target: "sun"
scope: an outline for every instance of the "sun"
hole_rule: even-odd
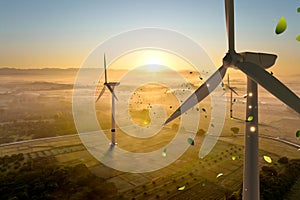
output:
[[[161,59],[157,56],[149,56],[147,59],[146,63],[152,65],[150,64],[157,65],[161,65],[162,64]]]
[[[167,51],[154,49],[144,49],[140,50],[137,50],[127,53],[115,60],[109,66],[115,69],[120,69],[131,70],[137,67],[147,65],[147,71],[155,72],[159,72],[166,69],[166,67],[171,69],[174,70],[194,70],[194,67],[188,62],[175,54],[172,53]],[[160,66],[165,66],[163,67]]]
[[[146,56],[145,62],[147,65],[147,69],[148,71],[157,72],[162,70],[161,65],[163,65],[162,59],[159,56],[151,55],[147,57]]]

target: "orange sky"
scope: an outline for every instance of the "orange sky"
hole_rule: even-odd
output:
[[[43,2],[30,0],[22,2],[6,1],[0,3],[0,67],[29,68],[55,67],[62,68],[78,68],[93,49],[112,36],[128,30],[146,27],[156,27],[169,29],[177,31],[191,38],[205,49],[217,68],[222,64],[222,60],[227,50],[224,11],[223,1],[202,1],[194,0],[187,2],[178,0],[152,1],[140,1],[124,0],[116,2],[112,1],[93,1],[88,3],[77,1],[71,5],[67,0]],[[236,51],[248,51],[274,53],[279,56],[275,65],[271,70],[276,74],[289,75],[300,74],[300,43],[295,39],[300,33],[299,25],[300,21],[300,15],[296,10],[300,5],[298,1],[252,0],[254,1],[235,1],[235,17]],[[288,27],[284,33],[276,35],[274,31],[277,22],[282,15],[287,19]]]

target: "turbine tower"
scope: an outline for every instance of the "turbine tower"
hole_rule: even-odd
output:
[[[107,82],[107,75],[106,62],[106,58],[104,53],[104,62],[105,80],[104,85],[96,101],[97,102],[101,97],[104,93],[106,88],[108,88],[108,89],[112,95],[112,106],[111,123],[111,145],[113,145],[117,144],[115,140],[115,105],[115,99],[118,100],[114,92],[114,88],[120,84],[120,82]]]
[[[243,199],[248,200],[256,200],[260,199],[259,186],[258,148],[258,106],[257,83],[298,113],[300,114],[300,98],[276,78],[266,71],[265,69],[274,65],[277,56],[272,54],[248,52],[236,53],[235,49],[234,30],[234,4],[233,0],[225,0],[225,9],[226,23],[228,42],[228,51],[223,60],[223,65],[203,84],[166,120],[165,124],[180,116],[182,114],[209,95],[209,91],[213,91],[221,82],[225,74],[228,67],[232,67],[240,70],[247,75],[247,97],[246,118],[247,120],[250,115],[252,120],[246,121],[245,138],[245,153],[244,166],[243,189]],[[197,97],[197,102],[193,101],[195,96]]]

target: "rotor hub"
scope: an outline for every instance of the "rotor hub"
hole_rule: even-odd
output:
[[[231,67],[235,68],[236,64],[243,61],[243,57],[239,54],[237,53],[233,50],[234,51],[230,51],[227,53],[226,54],[223,59],[223,66],[226,68]]]

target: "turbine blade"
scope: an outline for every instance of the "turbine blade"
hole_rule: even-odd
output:
[[[288,88],[276,78],[270,74],[265,70],[259,66],[255,64],[247,62],[243,62],[245,63],[239,63],[238,62],[237,67],[246,74],[253,80],[259,84],[272,94],[279,99],[298,113],[300,114],[300,101],[299,97]]]
[[[230,90],[235,93],[235,94],[239,96],[237,92],[235,91],[233,87],[228,87],[229,89]]]
[[[108,84],[106,84],[107,87],[115,99],[118,100],[117,96],[116,96],[112,87]]]
[[[105,91],[105,86],[104,86],[101,91],[96,101],[97,102],[103,94]]]
[[[208,96],[210,92],[212,92],[221,82],[226,72],[226,68],[223,66],[222,66],[205,82],[189,97],[187,99],[169,118],[165,121],[164,125],[170,122],[188,110]]]
[[[230,52],[235,50],[235,46],[234,31],[234,1],[232,0],[225,0],[225,7],[226,25],[227,33],[228,43],[228,47]]]
[[[105,83],[107,83],[107,76],[106,63],[106,57],[104,53],[104,63],[105,77]]]

